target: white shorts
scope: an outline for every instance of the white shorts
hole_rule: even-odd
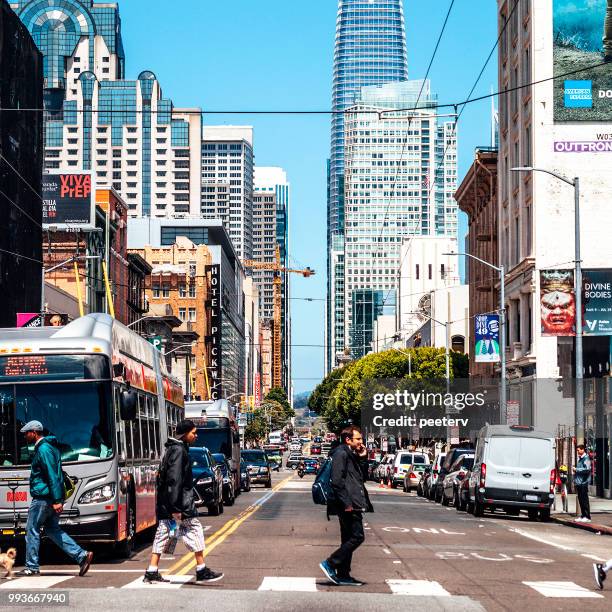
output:
[[[205,549],[204,531],[198,518],[189,518],[178,521],[175,536],[171,538],[170,531],[171,520],[160,520],[156,532],[152,548],[152,552],[156,554],[173,554],[179,538],[181,538],[187,549],[191,552],[201,552]]]

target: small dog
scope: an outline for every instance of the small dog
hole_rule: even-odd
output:
[[[16,559],[17,553],[16,548],[11,547],[4,553],[0,553],[0,567],[4,567],[6,571],[5,578],[12,578],[13,574],[13,567]]]

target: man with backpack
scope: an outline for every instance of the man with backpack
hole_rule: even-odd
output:
[[[197,430],[193,421],[186,419],[179,422],[176,427],[176,438],[169,437],[165,445],[166,450],[161,464],[157,487],[157,517],[159,521],[153,544],[150,563],[143,580],[146,583],[161,583],[170,581],[161,576],[158,568],[161,554],[173,554],[179,536],[187,548],[194,553],[196,561],[196,584],[214,582],[223,578],[223,573],[216,572],[205,566],[203,550],[205,546],[203,528],[198,518],[194,495],[192,470],[188,447],[196,440]]]
[[[328,514],[338,514],[341,536],[341,546],[320,564],[320,568],[333,584],[345,586],[360,586],[364,584],[350,575],[353,552],[365,541],[362,512],[372,512],[373,508],[364,484],[367,467],[367,450],[363,443],[363,438],[359,428],[352,425],[343,430],[340,435],[340,444],[330,453],[331,463],[330,483],[332,496],[328,504]]]
[[[43,436],[43,426],[39,421],[33,420],[21,428],[28,446],[34,445],[34,453],[31,464],[30,487],[31,502],[28,513],[26,529],[26,567],[15,575],[22,577],[40,575],[39,560],[40,532],[42,527],[46,536],[50,539],[79,565],[79,575],[83,576],[88,572],[94,553],[85,551],[67,534],[59,527],[59,516],[62,512],[66,494],[58,442],[55,436]]]

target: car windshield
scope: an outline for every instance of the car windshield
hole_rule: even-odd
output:
[[[242,456],[247,463],[257,465],[266,465],[267,461],[266,455],[261,451],[243,451]]]
[[[473,468],[474,462],[474,458],[466,458],[468,457],[464,458],[462,463],[462,467],[469,470]]]
[[[206,468],[210,467],[210,463],[208,453],[202,449],[192,448],[188,451],[192,462],[192,467],[202,468]]]
[[[63,462],[83,462],[109,458],[113,453],[113,436],[110,423],[111,415],[111,405],[110,382],[73,382],[62,383],[23,384],[0,386],[0,466],[27,465],[31,463],[34,447],[27,445],[20,430],[28,421],[37,420],[44,425],[44,434],[56,437]]]

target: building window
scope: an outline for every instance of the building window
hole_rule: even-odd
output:
[[[159,298],[160,296],[160,285],[158,284],[154,284],[152,288],[154,298]]]
[[[189,316],[188,320],[191,322],[195,322],[196,320],[196,308],[189,308],[188,315]]]
[[[432,280],[432,264],[428,264],[428,279],[431,280]]]
[[[420,268],[419,264],[416,264],[415,275],[415,279],[418,280],[419,280],[420,276]]]
[[[181,321],[186,321],[186,308],[179,308],[178,311],[179,315],[179,319],[181,319]]]
[[[195,282],[191,282],[191,283],[189,286],[189,297],[191,298],[195,298],[196,296],[196,287]]]
[[[179,286],[179,297],[185,298],[187,295],[187,290],[186,285],[185,283],[181,283]]]
[[[162,289],[162,297],[167,298],[170,296],[170,288],[169,284],[163,284]]]

